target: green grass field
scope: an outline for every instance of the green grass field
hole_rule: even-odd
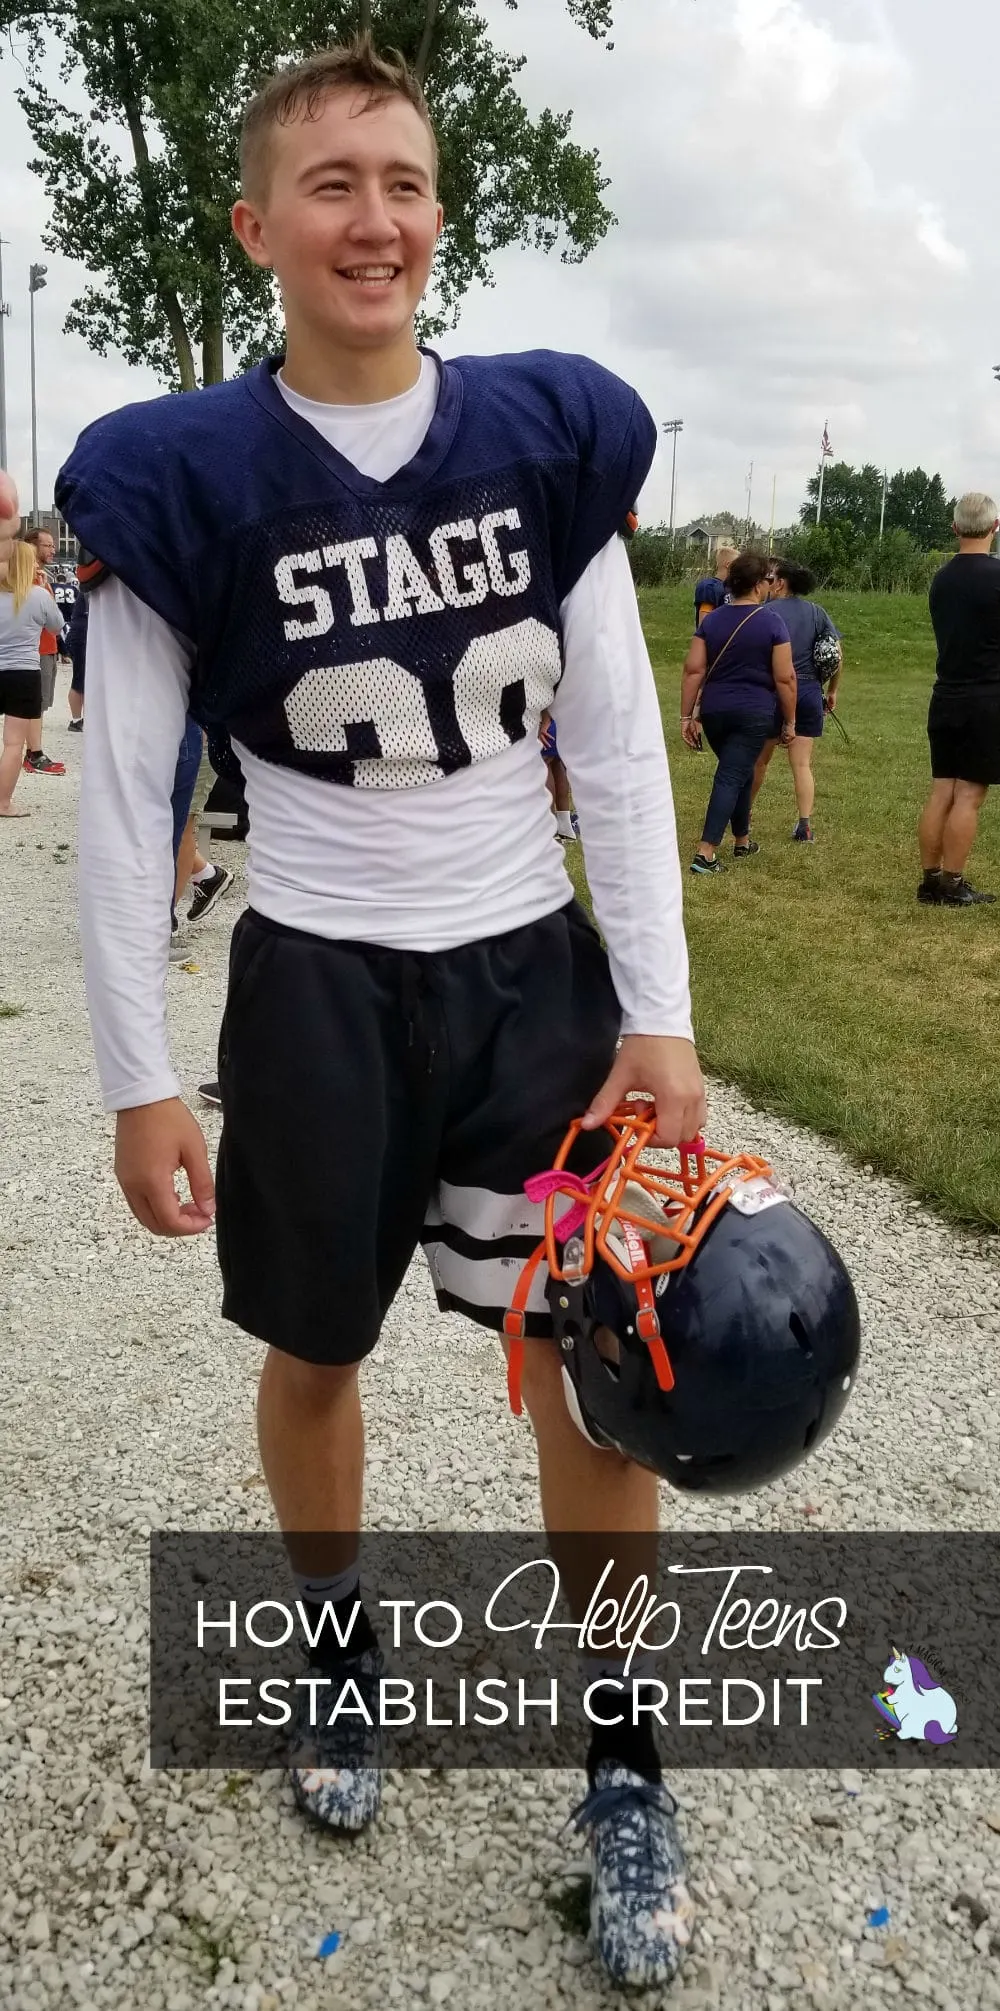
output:
[[[761,854],[734,867],[726,841],[727,872],[714,881],[687,874],[715,766],[711,752],[693,756],[682,744],[678,727],[680,670],[690,634],[690,593],[686,587],[644,592],[639,597],[668,736],[683,864],[696,1032],[705,1069],[742,1086],[757,1103],[840,1142],[856,1161],[904,1176],[917,1193],[964,1221],[1000,1226],[1000,905],[960,911],[917,907],[916,823],[929,782],[926,715],[935,651],[923,597],[831,594],[823,600],[844,636],[845,664],[838,705],[851,745],[828,726],[814,759],[817,788],[813,847],[789,842],[795,815],[788,759],[778,750],[753,820]],[[969,874],[975,883],[1000,893],[1000,807],[988,797]]]

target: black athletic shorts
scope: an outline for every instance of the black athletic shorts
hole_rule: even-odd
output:
[[[932,691],[928,720],[932,778],[937,779],[956,779],[983,785],[1000,785],[1000,686],[984,686],[969,689],[937,684]]]
[[[319,1364],[351,1364],[370,1352],[419,1242],[424,1246],[439,1304],[499,1331],[520,1269],[542,1235],[542,1208],[524,1197],[523,1181],[550,1166],[571,1120],[582,1115],[612,1065],[622,1018],[603,946],[576,902],[513,932],[444,952],[424,954],[314,937],[246,911],[234,930],[219,1059],[223,1120],[217,1179],[217,1230],[225,1318],[294,1357]],[[540,1269],[528,1303],[526,1332],[542,1338],[551,1332]],[[588,1172],[608,1154],[604,1130],[581,1137],[573,1166]]]
[[[40,717],[42,710],[42,685],[41,670],[40,666],[22,670],[0,670],[0,714],[14,718],[30,720]]]

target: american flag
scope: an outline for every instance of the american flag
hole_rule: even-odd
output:
[[[821,446],[821,453],[823,458],[831,457],[833,452],[828,433],[828,421],[824,428]]]

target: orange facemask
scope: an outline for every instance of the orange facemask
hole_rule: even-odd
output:
[[[765,1160],[748,1154],[727,1154],[709,1149],[702,1138],[677,1148],[677,1169],[643,1162],[657,1131],[655,1105],[645,1098],[624,1102],[604,1123],[614,1148],[597,1171],[583,1178],[566,1171],[566,1162],[582,1127],[579,1119],[570,1126],[551,1170],[524,1183],[529,1200],[544,1201],[544,1236],[522,1270],[503,1323],[508,1342],[508,1393],[512,1411],[521,1416],[526,1303],[540,1263],[545,1259],[552,1281],[577,1283],[590,1276],[597,1255],[634,1288],[638,1307],[636,1330],[649,1348],[659,1388],[670,1391],[675,1379],[660,1330],[654,1280],[687,1265],[737,1185],[759,1179],[773,1180],[773,1170]],[[569,1199],[572,1206],[557,1219],[554,1206],[559,1195]]]

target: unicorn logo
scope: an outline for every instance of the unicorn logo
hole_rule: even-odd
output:
[[[937,1745],[950,1743],[957,1733],[957,1712],[953,1698],[937,1681],[921,1659],[903,1654],[893,1646],[891,1661],[884,1672],[885,1689],[873,1696],[872,1701],[889,1728],[878,1735],[885,1740],[894,1733],[901,1739],[922,1741]]]

